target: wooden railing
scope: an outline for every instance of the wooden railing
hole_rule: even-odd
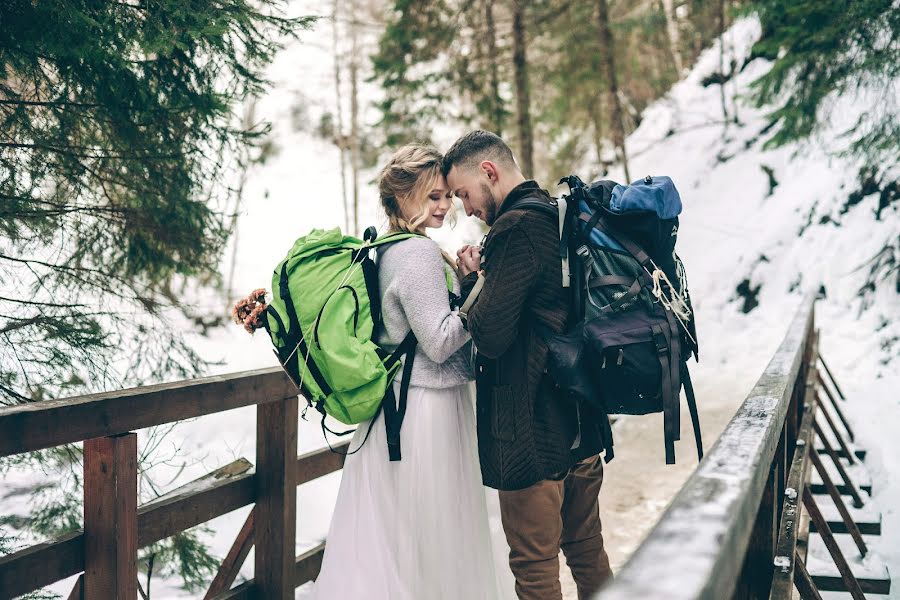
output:
[[[137,550],[244,506],[255,504],[205,598],[230,599],[240,598],[293,599],[295,587],[318,576],[324,544],[296,557],[296,486],[343,468],[343,456],[327,449],[297,456],[298,398],[295,387],[281,369],[264,370],[30,404],[0,409],[0,457],[84,441],[84,529],[0,558],[0,599],[12,598],[81,573],[70,597],[90,600],[137,599]],[[170,494],[139,507],[137,503],[137,447],[135,430],[253,405],[257,406],[256,469],[245,463],[223,469],[180,492]],[[229,590],[251,547],[255,547],[255,579]]]
[[[596,600],[725,600],[735,598],[786,600],[796,597],[795,588],[804,599],[819,598],[819,589],[847,590],[855,600],[864,599],[861,587],[834,538],[832,527],[851,534],[863,558],[867,550],[858,528],[851,518],[840,494],[849,494],[857,508],[865,501],[843,465],[858,460],[844,440],[854,436],[837,401],[818,369],[821,363],[838,395],[843,394],[818,352],[813,299],[806,300],[791,323],[788,333],[760,379],[715,444],[667,508],[660,520],[609,586],[596,595]],[[805,565],[810,523],[823,540],[841,576],[837,580],[811,577]],[[823,489],[840,514],[835,523],[825,519],[810,488],[810,465],[820,474]],[[840,487],[834,484],[823,465],[829,460],[840,475]],[[818,424],[816,416],[821,415],[827,425]],[[824,395],[831,404],[826,410]],[[838,441],[836,449],[828,439]]]

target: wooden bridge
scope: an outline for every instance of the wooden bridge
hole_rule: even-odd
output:
[[[69,598],[135,600],[138,596],[137,550],[242,507],[254,505],[204,598],[293,599],[295,587],[317,577],[325,544],[295,557],[297,486],[342,468],[344,457],[325,449],[297,456],[298,400],[295,387],[279,368],[44,402],[0,409],[0,457],[77,442],[84,442],[84,529],[0,558],[0,600],[12,598],[79,574]],[[867,593],[888,593],[890,582],[886,569],[862,574],[847,561],[868,553],[867,536],[880,535],[880,519],[868,496],[873,482],[862,479],[865,451],[855,446],[853,433],[842,411],[843,394],[819,355],[812,299],[803,304],[766,370],[710,452],[682,488],[652,532],[618,574],[614,583],[596,596],[602,600],[769,598],[819,598],[819,590],[846,590],[857,600]],[[237,462],[192,485],[138,507],[137,488],[137,447],[135,430],[253,405],[257,412],[257,465]],[[807,566],[808,551],[817,544],[824,544],[834,563],[819,571]],[[255,548],[254,579],[232,587],[251,547]]]

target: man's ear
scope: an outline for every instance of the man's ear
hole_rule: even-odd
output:
[[[485,160],[480,163],[480,167],[483,173],[485,173],[491,183],[496,183],[498,179],[498,170],[496,164],[491,161]]]

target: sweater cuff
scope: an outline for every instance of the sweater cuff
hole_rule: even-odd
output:
[[[463,278],[460,284],[461,293],[461,297],[464,301],[468,297],[477,282],[478,276],[478,272],[472,272]]]

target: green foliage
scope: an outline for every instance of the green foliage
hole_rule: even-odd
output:
[[[191,302],[181,302],[179,294],[200,292],[186,286],[189,280],[206,286],[218,283],[217,266],[231,226],[225,211],[235,193],[226,175],[242,166],[265,129],[246,131],[236,126],[232,111],[237,104],[265,89],[262,71],[279,47],[279,41],[310,21],[278,15],[279,0],[90,2],[86,0],[11,0],[0,5],[0,241],[0,272],[5,290],[0,296],[0,402],[25,402],[60,394],[196,373],[204,364],[181,340],[181,332],[159,321],[171,307],[189,314]],[[144,358],[142,365],[114,368],[111,356]]]
[[[514,146],[519,133],[514,129],[512,35],[511,0],[441,0],[433,2],[393,1],[387,13],[387,25],[373,60],[375,79],[384,88],[385,98],[379,105],[384,145],[391,147],[414,140],[430,141],[434,126],[451,123],[459,127],[476,126],[498,131]],[[528,3],[525,22],[532,116],[539,177],[556,178],[588,162],[602,173],[613,159],[606,92],[598,32],[597,3],[566,0],[539,0]],[[640,112],[651,102],[663,95],[679,77],[673,52],[688,66],[717,36],[718,1],[702,0],[685,1],[685,15],[674,24],[680,35],[680,43],[670,45],[662,2],[633,3],[609,1],[620,93],[626,109],[626,134],[639,125]],[[486,11],[491,10],[495,23],[492,38]]]
[[[205,329],[225,319],[226,311],[211,317],[195,309],[221,285],[218,266],[230,231],[242,168],[265,151],[265,126],[247,130],[237,115],[242,103],[262,94],[268,84],[263,74],[283,41],[311,23],[312,18],[283,16],[284,0],[129,0],[115,3],[84,0],[6,0],[0,4],[0,323],[0,404],[13,404],[197,375],[208,365],[184,341],[185,328]],[[4,517],[4,524],[48,538],[81,527],[81,455],[75,445],[0,460],[0,469],[41,468],[52,483],[22,492],[31,494],[31,514]],[[155,546],[160,572],[178,573],[191,589],[209,572],[212,559],[196,534],[188,533]],[[142,456],[142,484],[147,463],[153,456]]]
[[[384,99],[378,104],[383,117],[378,126],[383,132],[385,146],[396,147],[411,140],[430,141],[430,131],[433,124],[447,117],[446,95],[453,83],[453,67],[448,68],[449,55],[448,50],[455,34],[449,4],[442,0],[427,2],[412,0],[397,0],[393,5],[377,51],[372,57],[374,76],[384,91]]]
[[[776,131],[767,144],[772,147],[807,138],[829,121],[830,100],[839,95],[861,91],[877,94],[883,98],[877,111],[863,115],[847,131],[851,153],[874,160],[880,157],[896,160],[900,146],[900,121],[897,109],[898,89],[897,78],[900,73],[900,13],[892,0],[756,0],[749,7],[758,14],[764,34],[754,47],[754,54],[774,59],[772,69],[754,83],[754,97],[759,106],[776,105],[769,118]]]
[[[184,589],[191,592],[197,592],[208,586],[211,578],[216,572],[221,561],[209,553],[208,549],[201,539],[201,534],[210,534],[210,529],[204,525],[188,531],[182,532],[142,550],[139,557],[139,569],[148,580],[152,576],[167,577],[176,576],[182,580]],[[146,589],[150,587],[147,580]]]

